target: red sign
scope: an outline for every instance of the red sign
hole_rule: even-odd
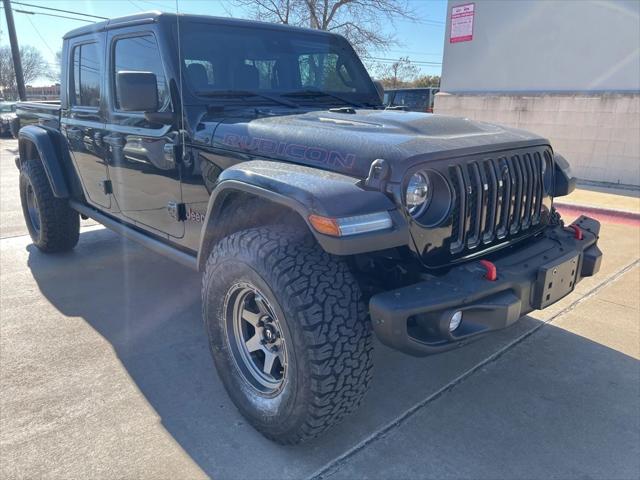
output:
[[[474,2],[469,4],[461,5],[452,7],[451,18],[450,39],[450,43],[470,41],[473,39],[473,27],[475,7]]]

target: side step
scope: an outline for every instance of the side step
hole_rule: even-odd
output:
[[[197,263],[197,256],[189,254],[156,239],[101,213],[92,208],[75,201],[70,201],[70,206],[79,213],[94,220],[121,235],[144,246],[157,253],[172,259],[182,264],[195,270],[198,270]]]

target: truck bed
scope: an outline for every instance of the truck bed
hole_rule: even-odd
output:
[[[20,121],[20,127],[32,124],[38,124],[58,129],[60,126],[60,113],[61,109],[59,101],[26,101],[24,102],[17,102],[16,107],[16,113]]]

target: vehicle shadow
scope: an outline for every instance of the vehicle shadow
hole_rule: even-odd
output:
[[[81,317],[113,346],[114,352],[139,390],[160,417],[165,429],[206,474],[215,478],[298,478],[310,475],[457,378],[470,368],[540,322],[526,316],[514,326],[456,351],[428,358],[411,358],[376,344],[374,384],[361,410],[321,438],[303,446],[283,447],[266,440],[247,424],[228,399],[212,364],[201,320],[200,275],[138,246],[104,229],[83,232],[79,246],[67,255],[45,256],[29,245],[28,264],[42,294],[65,316]],[[638,375],[638,362],[620,353],[555,327],[546,327],[551,340],[570,353],[574,362],[585,366],[606,365],[578,382],[585,393],[581,409],[575,409],[572,420],[603,424],[619,413],[606,412],[605,405],[620,403],[619,394],[634,399],[628,392],[630,375]],[[574,395],[576,382],[569,381],[564,384],[554,384],[553,396]],[[525,436],[529,417],[513,419],[512,429],[518,435]],[[606,438],[622,451],[628,450],[629,437],[610,435]],[[569,439],[558,436],[547,439],[546,448],[561,450]],[[448,430],[468,429],[463,415],[451,418]],[[495,451],[485,461],[502,463],[503,452]],[[481,442],[488,433],[478,430],[468,442]],[[610,389],[596,388],[589,396],[590,386],[602,384],[614,385]],[[431,438],[433,447],[444,433],[436,430]],[[489,408],[479,400],[475,409]],[[595,411],[602,411],[598,418],[591,417]],[[442,446],[439,455],[448,455]]]

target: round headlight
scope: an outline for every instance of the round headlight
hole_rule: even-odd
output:
[[[405,200],[408,211],[414,218],[419,217],[425,210],[428,206],[431,194],[430,182],[428,176],[424,173],[418,172],[411,177],[407,185],[405,196]]]

